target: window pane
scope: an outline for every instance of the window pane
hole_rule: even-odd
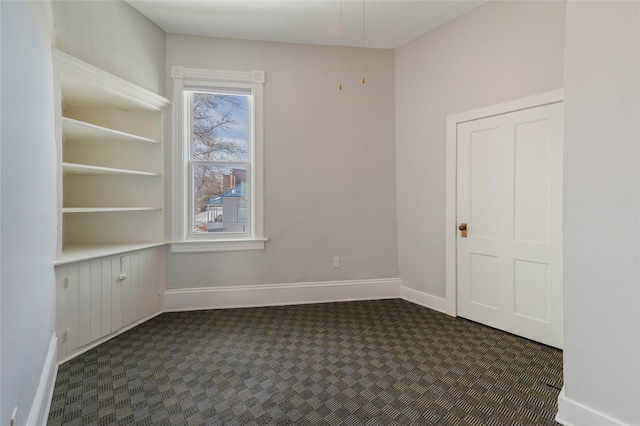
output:
[[[250,232],[246,221],[246,215],[248,200],[248,191],[247,168],[205,165],[193,165],[193,182],[192,180],[194,213],[193,228],[194,233],[222,232],[231,233],[239,233]],[[241,208],[238,206],[243,206],[245,212],[242,218],[240,214]]]
[[[208,93],[204,92],[190,92],[192,97],[192,141],[191,150],[192,160],[238,161],[244,161],[248,160],[249,125],[249,96],[245,95]]]

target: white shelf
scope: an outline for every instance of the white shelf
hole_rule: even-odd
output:
[[[72,244],[63,246],[61,257],[54,262],[55,266],[81,261],[93,259],[146,249],[166,245],[162,242],[151,243],[149,242],[141,242],[139,243],[115,244]]]
[[[52,48],[52,56],[58,68],[64,71],[60,76],[60,85],[64,94],[64,103],[66,108],[96,109],[109,109],[125,111],[162,111],[170,102],[165,98],[75,58],[68,54]]]
[[[108,142],[110,143],[117,142],[159,143],[158,141],[148,138],[92,124],[66,117],[62,117],[62,129],[66,142]]]
[[[59,157],[58,195],[58,233],[56,265],[102,257],[164,245],[164,232],[163,129],[166,108],[171,104],[167,99],[61,52],[53,49],[56,117],[56,140]]]
[[[156,207],[68,207],[62,209],[62,213],[104,213],[117,212],[150,211],[159,211],[163,209]]]
[[[156,173],[138,171],[134,170],[120,169],[105,167],[63,162],[62,164],[63,172],[67,174],[88,175],[110,175],[133,176],[151,176],[158,177],[161,175]]]

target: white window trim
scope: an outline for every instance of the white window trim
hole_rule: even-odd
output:
[[[263,97],[265,77],[264,71],[258,70],[247,72],[212,70],[174,66],[171,70],[171,77],[174,83],[173,106],[173,137],[174,143],[172,169],[172,209],[171,234],[172,238],[171,249],[172,253],[192,252],[255,250],[263,249],[267,239],[264,235],[264,172]],[[252,227],[250,236],[240,238],[236,235],[227,235],[211,238],[207,235],[202,238],[189,238],[186,224],[189,213],[189,193],[188,189],[189,173],[187,162],[189,154],[185,148],[184,138],[184,90],[193,87],[207,87],[205,86],[218,87],[225,86],[251,89],[253,94],[254,112],[253,130],[254,134],[254,148],[251,152],[253,165],[250,200],[252,207],[250,211]]]

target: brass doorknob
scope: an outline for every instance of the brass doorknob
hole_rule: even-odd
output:
[[[465,231],[467,228],[467,224],[465,223],[461,223],[459,226],[459,230],[461,231]]]

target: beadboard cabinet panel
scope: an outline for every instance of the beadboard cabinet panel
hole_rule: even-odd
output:
[[[162,311],[161,296],[164,287],[162,271],[164,264],[164,248],[160,247],[146,250],[56,266],[57,296],[57,311],[56,332],[58,336],[58,360],[68,359],[124,331],[129,327]]]

